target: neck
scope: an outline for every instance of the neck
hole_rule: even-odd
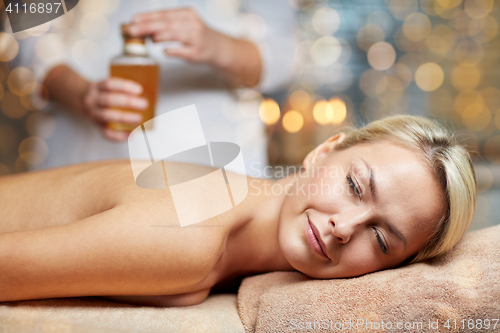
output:
[[[277,181],[273,181],[253,178],[249,182],[249,192],[247,198],[241,203],[245,205],[245,222],[237,226],[230,232],[226,246],[226,253],[225,276],[235,276],[248,275],[276,271],[287,271],[294,270],[283,255],[278,243],[279,218],[281,206],[286,195],[285,191],[287,184],[291,184],[295,179],[292,175]]]

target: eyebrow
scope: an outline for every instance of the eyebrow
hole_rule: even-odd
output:
[[[367,168],[369,172],[369,184],[370,192],[374,201],[376,200],[377,196],[375,179],[374,178],[374,174],[373,170],[371,166],[367,161],[362,158],[360,159],[363,161]],[[388,221],[384,221],[389,231],[403,242],[406,251],[407,244],[407,240],[403,233],[398,230],[393,224]]]

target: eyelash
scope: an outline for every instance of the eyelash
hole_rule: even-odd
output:
[[[358,198],[359,199],[361,199],[361,193],[358,188],[354,183],[350,175],[348,175],[346,176],[348,184],[352,189]]]
[[[383,242],[379,234],[376,229],[377,228],[373,228],[374,231],[378,242],[384,254],[387,254],[387,248]]]
[[[361,194],[358,188],[352,179],[350,175],[348,175],[346,176],[348,184],[352,189],[358,198],[359,199],[361,200]],[[376,238],[384,254],[387,254],[387,248],[381,238],[379,234],[375,228],[373,228],[374,232],[375,232]]]

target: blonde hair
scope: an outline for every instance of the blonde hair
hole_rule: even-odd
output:
[[[413,263],[439,256],[449,251],[456,245],[466,232],[472,221],[476,205],[477,187],[475,175],[470,155],[466,149],[458,143],[453,134],[443,126],[435,121],[422,117],[406,115],[397,115],[378,120],[360,128],[351,128],[346,133],[345,139],[336,146],[336,150],[346,149],[357,144],[386,140],[404,147],[421,153],[428,162],[445,195],[445,210],[434,231],[422,248],[417,254],[407,259],[404,263]]]

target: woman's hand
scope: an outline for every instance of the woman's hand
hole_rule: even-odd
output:
[[[139,96],[142,92],[142,86],[134,81],[117,78],[109,78],[102,81],[89,83],[88,88],[83,97],[83,113],[101,127],[104,136],[110,140],[119,141],[127,140],[129,132],[118,131],[107,128],[107,123],[117,123],[140,124],[143,118],[141,114],[133,112],[122,111],[119,109],[131,109],[141,111],[147,108],[148,104],[147,100]]]

